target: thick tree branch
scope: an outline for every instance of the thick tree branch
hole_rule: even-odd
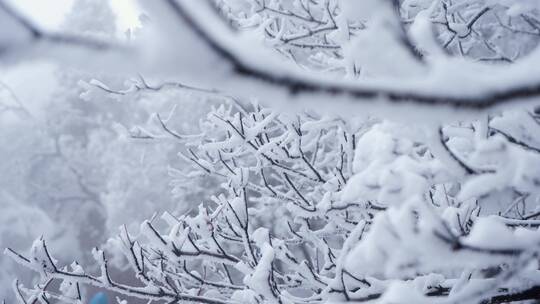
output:
[[[429,106],[444,106],[472,110],[481,110],[505,104],[517,102],[533,98],[538,98],[540,94],[540,82],[533,82],[503,89],[492,89],[477,95],[466,96],[423,93],[414,90],[379,88],[364,86],[358,86],[312,80],[295,75],[284,73],[278,73],[264,67],[247,63],[242,57],[224,44],[222,40],[215,39],[212,33],[189,12],[195,8],[188,8],[186,1],[164,0],[182,22],[186,24],[214,53],[230,64],[237,75],[248,78],[257,80],[272,86],[283,88],[293,95],[302,94],[320,94],[332,96],[346,96],[362,102],[374,102],[381,100],[398,103],[410,103]]]

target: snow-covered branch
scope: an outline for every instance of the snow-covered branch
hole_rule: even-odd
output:
[[[153,58],[139,58],[139,69],[146,71],[151,65],[154,73],[161,68],[183,77],[190,74],[198,86],[223,89],[234,93],[248,85],[256,85],[249,93],[257,91],[264,95],[306,102],[329,98],[365,105],[366,109],[404,105],[407,110],[410,105],[430,108],[453,108],[464,111],[489,109],[501,106],[535,102],[540,92],[540,80],[535,77],[533,69],[538,65],[538,52],[534,52],[511,65],[495,66],[471,62],[443,54],[430,42],[437,33],[429,24],[442,25],[450,34],[450,39],[438,48],[447,47],[458,39],[462,56],[467,56],[464,45],[465,41],[476,41],[472,48],[481,43],[496,53],[495,57],[505,58],[477,27],[481,19],[493,19],[506,9],[498,4],[476,10],[477,3],[466,6],[452,5],[444,2],[439,6],[435,3],[416,14],[408,31],[403,25],[395,11],[401,9],[409,14],[409,8],[398,1],[379,1],[375,4],[363,4],[358,7],[348,6],[348,1],[327,1],[308,5],[300,0],[297,5],[303,12],[296,11],[255,1],[253,9],[259,15],[267,16],[269,22],[274,20],[276,14],[284,19],[280,23],[282,28],[263,25],[265,33],[270,35],[270,39],[278,40],[277,48],[315,35],[324,34],[315,41],[328,41],[329,37],[325,33],[329,31],[348,38],[333,39],[339,42],[339,52],[333,55],[335,60],[344,56],[341,49],[345,48],[347,53],[379,52],[382,45],[370,42],[373,37],[379,35],[387,36],[384,47],[400,53],[416,73],[409,73],[397,82],[394,77],[379,77],[375,79],[351,80],[338,79],[335,75],[319,72],[314,74],[287,64],[283,58],[262,46],[243,31],[231,27],[210,1],[163,0],[147,5],[150,14],[167,11],[155,25],[162,35],[178,35],[177,39],[168,37],[169,45],[160,46],[173,50],[183,44],[191,45],[181,56],[162,54],[159,60],[150,65],[146,61]],[[44,39],[56,44],[74,45],[92,49],[111,49],[110,44],[64,35],[48,34],[39,30],[3,3],[2,10],[36,39]],[[373,8],[370,19],[360,15],[356,21],[363,25],[354,27],[355,21],[348,10]],[[287,35],[291,30],[285,26],[289,19],[310,24],[314,23],[321,28],[307,29],[300,25],[292,30],[293,36]],[[527,24],[534,24],[534,17],[527,11],[522,15]],[[136,54],[152,54],[152,49],[142,49]],[[175,61],[178,69],[174,72],[167,65]],[[206,64],[214,65],[218,61],[218,74]],[[195,54],[201,56],[196,64],[190,59]],[[365,50],[356,49],[361,40],[367,43],[361,45]],[[295,60],[294,52],[285,51],[291,58]],[[9,41],[3,48],[17,46]],[[338,4],[343,6],[341,14],[335,13],[340,10]],[[139,48],[145,45],[136,43]],[[159,36],[159,32],[151,34]]]

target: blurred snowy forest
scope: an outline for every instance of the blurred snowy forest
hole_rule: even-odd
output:
[[[0,299],[8,303],[88,303],[97,292],[104,292],[110,303],[394,303],[540,303],[540,1],[527,0],[139,0],[139,24],[122,34],[117,25],[122,12],[114,12],[108,0],[76,0],[57,30],[44,29],[12,1],[0,0],[0,249]]]

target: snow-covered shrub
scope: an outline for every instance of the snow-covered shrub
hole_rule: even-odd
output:
[[[194,165],[199,174],[216,176],[222,183],[223,190],[200,205],[197,213],[177,217],[165,212],[159,219],[142,222],[139,233],[133,234],[124,228],[119,236],[109,241],[124,254],[140,284],[126,285],[113,280],[105,252],[96,250],[93,255],[102,269],[95,274],[85,272],[80,265],[65,267],[51,255],[43,238],[35,242],[29,257],[8,250],[8,254],[24,265],[41,273],[42,280],[61,280],[66,285],[90,284],[132,298],[150,301],[213,303],[293,303],[381,299],[381,303],[428,303],[444,301],[499,303],[504,300],[536,299],[538,288],[537,254],[540,248],[536,204],[539,193],[534,181],[539,179],[540,172],[518,165],[522,160],[531,165],[540,160],[540,155],[534,154],[492,132],[482,138],[469,154],[467,168],[475,172],[460,175],[432,155],[427,144],[412,140],[404,126],[376,120],[353,125],[337,117],[323,116],[308,112],[300,114],[280,114],[255,103],[249,106],[232,103],[215,108],[208,115],[203,134],[189,139],[183,157]],[[43,295],[76,302],[81,295],[37,288],[31,291],[17,285],[19,294],[29,297]],[[451,134],[452,147],[467,140],[474,142],[474,130],[465,126],[449,126],[443,131]],[[485,194],[509,197],[502,207]],[[512,162],[505,155],[509,153],[517,153]],[[449,147],[445,137],[441,137],[444,147]],[[500,184],[487,179],[504,179]],[[513,168],[510,176],[507,168],[511,163]]]

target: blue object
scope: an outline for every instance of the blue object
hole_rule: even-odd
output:
[[[90,301],[89,304],[108,304],[108,299],[106,294],[102,292],[98,292]]]

